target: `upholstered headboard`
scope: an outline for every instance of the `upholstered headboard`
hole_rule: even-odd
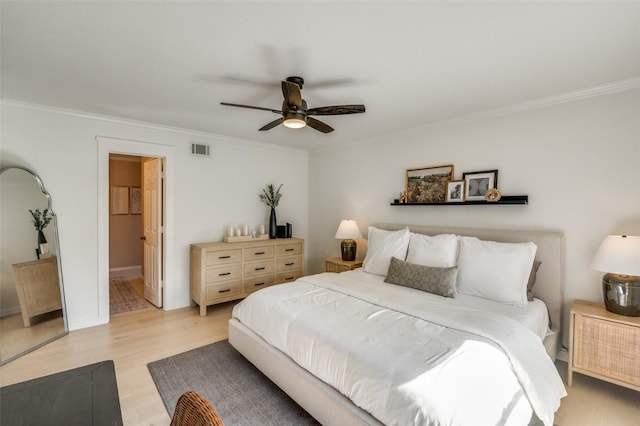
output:
[[[454,227],[442,227],[418,225],[412,225],[385,223],[378,223],[371,226],[387,230],[397,230],[408,226],[411,232],[429,235],[434,235],[446,233],[476,237],[483,240],[514,243],[523,242],[534,242],[537,246],[536,259],[542,262],[537,273],[536,283],[533,289],[534,296],[544,301],[549,309],[551,328],[558,333],[559,338],[562,321],[562,310],[564,294],[564,270],[565,262],[564,257],[565,249],[564,236],[562,232],[550,231],[509,230]]]

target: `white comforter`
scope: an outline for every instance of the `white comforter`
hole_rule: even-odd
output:
[[[466,306],[449,299],[412,289],[384,283],[382,278],[359,270],[340,274],[327,273],[305,277],[294,283],[269,287],[251,295],[234,308],[233,316],[320,379],[331,385],[382,422],[389,425],[527,425],[533,409],[546,426],[551,426],[561,398],[566,395],[563,384],[539,337],[516,321],[495,313]]]

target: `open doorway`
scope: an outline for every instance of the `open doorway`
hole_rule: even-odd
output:
[[[142,259],[140,263],[140,277],[154,278],[145,282],[144,289],[145,296],[148,290],[155,292],[156,304],[164,309],[172,309],[175,303],[171,296],[171,279],[173,271],[173,237],[172,233],[173,217],[173,187],[171,183],[173,174],[174,147],[145,142],[97,136],[98,146],[98,292],[99,323],[109,322],[110,246],[110,228],[112,200],[112,194],[110,182],[110,156],[117,155],[140,158],[140,176],[142,233],[137,235],[138,241],[143,246]],[[160,165],[155,169],[155,186],[145,188],[144,172],[144,162],[147,158]],[[150,231],[154,231],[156,244],[152,245],[148,256],[144,251],[144,237],[148,237]],[[153,210],[145,208],[149,201],[157,207]],[[124,190],[118,190],[121,194],[120,200],[124,200]],[[146,215],[144,211],[154,211],[154,214]],[[120,206],[120,211],[124,212],[124,207]],[[133,201],[129,197],[128,204]],[[136,269],[131,267],[134,274]],[[133,193],[138,193],[136,188]]]
[[[109,218],[109,308],[110,316],[141,309],[146,309],[152,306],[144,297],[143,244],[141,238],[143,234],[142,213],[142,157],[138,156],[119,154],[109,154],[109,184],[111,192]]]

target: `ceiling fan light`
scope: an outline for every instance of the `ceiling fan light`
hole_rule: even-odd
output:
[[[286,112],[284,115],[284,119],[283,126],[294,129],[302,128],[306,126],[306,118],[304,113],[298,112]]]
[[[284,126],[295,129],[302,128],[306,126],[306,122],[303,120],[297,118],[294,118],[290,119],[286,119],[283,123]]]

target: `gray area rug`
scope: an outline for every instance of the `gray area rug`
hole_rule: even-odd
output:
[[[182,393],[191,390],[198,392],[211,403],[227,426],[240,425],[244,426],[259,425],[316,425],[320,424],[248,361],[225,340],[147,364],[149,370],[169,414],[173,416],[177,400]]]

